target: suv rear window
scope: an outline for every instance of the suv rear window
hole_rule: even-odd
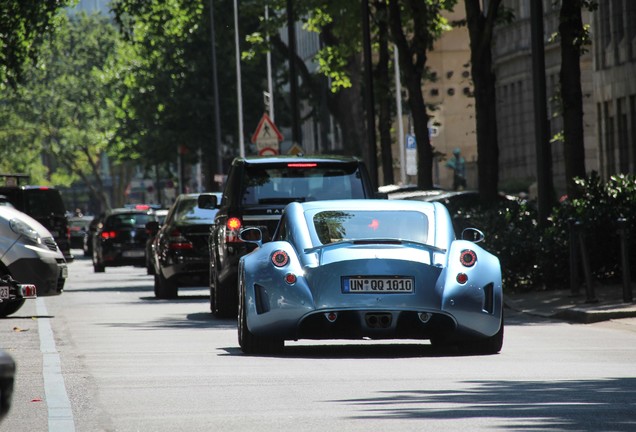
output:
[[[65,207],[61,197],[57,190],[47,189],[29,189],[25,191],[25,206],[31,216],[37,218],[50,216],[50,214],[63,215],[65,214]]]
[[[356,166],[338,165],[322,165],[314,163],[294,163],[277,166],[250,166],[246,167],[243,185],[242,203],[247,205],[260,204],[283,204],[295,201],[308,201],[330,199],[359,199],[366,198],[359,172]]]

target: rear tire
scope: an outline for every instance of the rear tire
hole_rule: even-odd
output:
[[[243,353],[248,354],[269,354],[282,352],[284,348],[284,340],[275,338],[255,336],[247,327],[247,306],[243,287],[239,287],[240,292],[238,318],[238,334],[239,344]]]
[[[211,306],[213,314],[219,318],[230,318],[237,317],[238,311],[238,300],[237,277],[232,277],[223,283],[222,284],[218,278],[218,274],[215,266],[214,277],[214,286],[211,292]]]
[[[504,333],[504,325],[503,312],[502,315],[499,331],[493,336],[486,338],[473,339],[464,344],[459,347],[461,352],[468,354],[487,355],[498,354],[501,350],[503,345]]]
[[[18,311],[22,307],[26,300],[22,298],[22,299],[10,301],[5,301],[0,304],[0,317],[5,317],[14,313]]]
[[[158,271],[155,276],[155,296],[160,299],[173,299],[178,297],[178,288],[176,283],[165,278],[161,273],[161,271]]]

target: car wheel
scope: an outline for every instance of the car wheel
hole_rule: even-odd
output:
[[[503,346],[504,330],[503,312],[502,315],[499,331],[494,335],[492,337],[476,339],[471,340],[459,347],[463,353],[472,354],[478,354],[485,355],[496,354],[500,352]]]
[[[6,301],[0,303],[0,317],[5,317],[14,313],[18,311],[22,307],[25,302],[24,298],[18,300]]]
[[[173,299],[178,297],[178,288],[176,283],[165,278],[159,269],[156,275],[155,280],[155,296],[160,299]]]
[[[215,316],[221,318],[229,318],[237,316],[238,302],[238,298],[237,281],[236,277],[232,277],[222,283],[221,283],[215,270],[214,285],[211,297],[215,297],[211,301],[212,311]]]
[[[247,320],[246,301],[244,292],[244,288],[240,287],[238,321],[238,334],[239,344],[244,354],[262,354],[277,353],[282,351],[284,347],[284,340],[275,338],[261,337],[255,335],[247,328]]]

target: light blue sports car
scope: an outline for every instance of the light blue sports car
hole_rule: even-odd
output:
[[[473,240],[456,239],[448,210],[441,203],[397,200],[337,200],[287,204],[271,243],[263,243],[260,228],[247,228],[241,232],[241,240],[257,244],[256,250],[241,258],[239,266],[239,342],[243,353],[269,353],[283,350],[285,340],[312,339],[429,339],[433,345],[455,345],[463,352],[493,354],[501,351],[504,330],[500,260],[476,244],[484,235],[476,229],[467,229],[462,235]]]

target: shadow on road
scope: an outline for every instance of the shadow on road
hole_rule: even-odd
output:
[[[636,390],[636,378],[613,378],[611,379],[563,381],[474,381],[464,382],[461,390],[411,390],[378,392],[377,396],[363,399],[339,399],[330,401],[346,405],[355,413],[350,418],[367,420],[375,418],[379,421],[395,419],[441,420],[472,419],[479,425],[479,419],[501,418],[503,430],[528,431],[634,431],[636,426],[635,412]]]

